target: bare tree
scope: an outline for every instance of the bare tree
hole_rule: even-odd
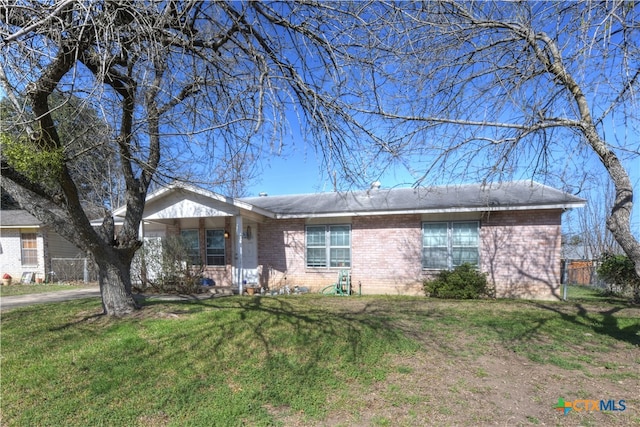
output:
[[[52,5],[33,0],[0,1],[3,63],[0,78],[8,97],[24,115],[25,133],[44,152],[57,152],[65,146],[52,115],[51,95],[54,90],[77,95],[98,107],[113,131],[108,141],[117,146],[121,173],[126,186],[126,218],[114,241],[111,217],[97,233],[82,212],[76,181],[70,175],[65,151],[55,172],[55,191],[31,181],[2,157],[3,186],[19,203],[98,259],[105,312],[120,315],[135,309],[128,270],[139,243],[137,233],[147,192],[156,180],[197,177],[230,164],[232,191],[243,191],[234,181],[250,161],[284,149],[282,142],[292,116],[321,153],[330,176],[356,182],[369,181],[370,173],[398,163],[414,171],[417,184],[432,178],[449,181],[466,178],[500,179],[520,174],[530,177],[538,175],[578,186],[566,172],[597,158],[615,186],[615,200],[606,225],[640,272],[640,245],[630,229],[633,189],[620,157],[638,158],[638,140],[619,133],[623,126],[632,135],[636,130],[640,6],[621,1],[599,3],[521,2],[318,2],[310,0],[283,2],[166,1],[156,2],[63,0]],[[28,100],[28,107],[19,105],[20,94]]]
[[[10,101],[21,114],[19,121],[29,142],[22,147],[52,157],[46,185],[25,173],[9,158],[2,156],[2,187],[26,209],[70,241],[93,254],[98,265],[104,313],[123,316],[137,307],[131,293],[130,264],[141,243],[137,237],[146,195],[156,179],[191,178],[204,168],[222,170],[231,163],[236,172],[244,167],[243,155],[257,158],[262,150],[278,149],[278,136],[284,132],[290,107],[296,106],[301,122],[321,141],[346,141],[354,122],[332,102],[342,79],[328,39],[323,36],[322,26],[340,22],[331,20],[326,24],[311,3],[284,3],[180,1],[154,2],[65,0],[53,3],[25,0],[17,2],[2,0],[0,7],[3,64],[0,70],[0,80]],[[112,130],[107,143],[117,146],[119,173],[125,183],[126,213],[122,226],[115,234],[113,217],[107,215],[100,230],[93,229],[83,209],[78,181],[71,172],[70,159],[83,153],[72,153],[58,123],[54,118],[53,92],[76,96],[97,107]],[[94,148],[88,141],[83,154],[89,155]]]
[[[613,184],[615,196],[605,224],[634,265],[640,276],[640,245],[630,226],[633,197],[633,187],[623,161],[637,161],[640,151],[638,136],[638,89],[640,85],[640,5],[616,0],[604,2],[465,2],[441,1],[394,3],[375,2],[360,6],[356,27],[344,30],[352,40],[350,51],[354,60],[349,71],[360,74],[354,94],[361,94],[351,104],[354,116],[380,117],[377,138],[384,142],[378,154],[388,159],[412,160],[417,182],[442,176],[445,180],[472,178],[492,180],[524,176],[528,179],[539,175],[547,182],[561,183],[569,191],[578,192],[588,175],[607,175]],[[362,66],[366,51],[369,66]],[[593,167],[595,158],[602,168]]]
[[[607,176],[603,181],[602,177],[593,177],[599,184],[594,191],[601,193],[591,198],[592,202],[586,205],[584,209],[579,210],[576,214],[577,226],[577,232],[576,237],[579,242],[592,257],[599,258],[605,254],[617,254],[621,253],[621,248],[615,240],[613,235],[609,233],[606,227],[606,221],[608,216],[611,211],[615,195],[612,185]]]

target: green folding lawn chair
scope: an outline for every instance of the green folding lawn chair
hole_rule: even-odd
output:
[[[349,270],[339,270],[337,282],[322,289],[320,293],[326,295],[337,295],[346,296],[351,295],[351,279]]]

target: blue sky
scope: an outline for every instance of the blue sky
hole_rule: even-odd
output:
[[[311,147],[306,152],[298,151],[289,154],[286,158],[278,157],[273,157],[265,167],[263,172],[249,187],[249,196],[256,196],[261,192],[265,192],[271,195],[281,195],[326,192],[333,192],[333,184],[321,166],[321,160],[317,158]],[[397,187],[410,187],[413,181],[408,172],[397,170],[391,170],[378,178],[384,188]]]
[[[333,192],[333,185],[326,175],[322,173],[319,159],[317,159],[313,149],[297,146],[285,158],[273,157],[265,167],[263,172],[249,187],[249,197],[256,196],[261,192],[265,192],[270,195],[281,195],[326,192]],[[625,162],[633,184],[636,198],[632,215],[631,225],[635,235],[640,236],[640,159]],[[399,170],[391,170],[379,178],[383,188],[400,187],[409,187],[412,183],[412,178],[408,172]],[[581,194],[580,197],[588,197]]]

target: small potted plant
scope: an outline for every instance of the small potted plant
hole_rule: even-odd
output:
[[[2,281],[3,285],[8,286],[6,285],[11,285],[12,281],[12,277],[8,273],[4,273],[3,278],[2,276]]]

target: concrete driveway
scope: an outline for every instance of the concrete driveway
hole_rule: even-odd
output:
[[[23,306],[46,303],[58,302],[77,299],[96,297],[100,297],[100,289],[96,287],[94,288],[83,288],[60,291],[14,296],[6,296],[0,298],[0,310],[3,311]]]

